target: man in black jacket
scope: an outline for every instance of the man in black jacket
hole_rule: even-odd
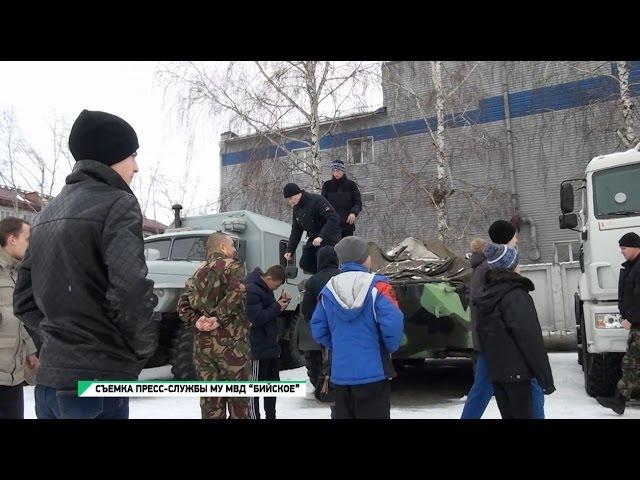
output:
[[[284,289],[276,302],[273,292],[279,288],[285,281],[285,271],[282,266],[276,264],[263,273],[258,267],[246,277],[246,315],[251,324],[250,335],[250,342],[252,365],[252,372],[251,381],[279,381],[279,367],[280,347],[278,341],[278,326],[277,319],[281,312],[285,310],[291,299],[290,295]],[[265,415],[267,419],[276,419],[276,397],[264,397],[264,403]],[[260,419],[259,397],[253,397],[250,403],[249,416],[253,419]]]
[[[141,209],[129,186],[138,170],[135,157],[139,147],[136,133],[130,125],[119,117],[103,112],[83,110],[70,131],[69,148],[77,162],[60,194],[43,209],[32,225],[30,245],[19,273],[14,294],[14,312],[29,327],[39,332],[43,342],[40,353],[40,366],[35,393],[37,418],[128,418],[128,398],[77,397],[77,380],[136,380],[142,368],[157,347],[157,328],[151,314],[158,300],[153,293],[153,282],[146,278]]]
[[[481,350],[485,356],[489,375],[493,383],[496,400],[503,418],[534,418],[534,412],[531,380],[535,378],[546,396],[556,391],[547,354],[544,346],[541,329],[534,304],[529,292],[535,290],[532,281],[519,275],[518,254],[512,246],[489,243],[484,250],[490,270],[486,277],[486,284],[474,301],[478,308],[477,329]]]
[[[288,183],[283,190],[283,196],[293,209],[292,228],[284,258],[288,261],[292,258],[304,232],[306,231],[308,239],[301,256],[299,265],[305,273],[313,274],[317,272],[317,250],[322,246],[328,245],[333,246],[340,240],[339,216],[329,202],[322,196],[304,191],[294,183]]]
[[[622,236],[619,241],[620,250],[626,261],[622,265],[619,277],[619,311],[621,316],[623,328],[629,330],[627,349],[622,361],[622,376],[618,383],[613,397],[597,397],[596,400],[602,405],[613,410],[620,415],[624,413],[627,401],[631,398],[633,390],[640,387],[640,237],[633,231]]]
[[[334,207],[340,218],[341,238],[354,235],[356,218],[360,213],[362,209],[361,195],[357,183],[347,178],[344,163],[340,160],[336,160],[331,165],[332,177],[333,178],[323,183],[321,194]]]
[[[305,361],[310,379],[315,388],[315,395],[317,399],[324,400],[327,392],[323,392],[323,385],[319,385],[319,377],[329,366],[328,351],[323,351],[322,346],[313,339],[310,327],[310,321],[316,306],[319,294],[331,278],[340,273],[338,258],[334,248],[330,246],[326,246],[319,249],[317,266],[318,272],[309,278],[305,283],[305,289],[303,299],[300,307],[304,320],[299,327],[298,348],[304,352]]]

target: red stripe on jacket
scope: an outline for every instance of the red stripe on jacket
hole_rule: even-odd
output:
[[[375,284],[375,288],[377,289],[379,293],[383,295],[389,300],[399,309],[399,304],[396,296],[392,286],[388,283],[380,281]]]

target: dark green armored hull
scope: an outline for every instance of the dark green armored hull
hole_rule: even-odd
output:
[[[443,358],[453,356],[465,356],[469,354],[472,348],[467,287],[463,284],[456,284],[447,283],[410,284],[402,283],[393,285],[401,308],[405,316],[405,329],[400,349],[392,356],[397,359],[414,358]]]
[[[470,356],[472,349],[472,340],[470,328],[470,312],[468,296],[468,285],[471,275],[471,269],[468,261],[437,241],[423,242],[413,239],[407,239],[389,252],[384,252],[374,243],[369,244],[374,270],[389,277],[396,293],[400,307],[405,316],[405,326],[401,347],[392,357],[397,360]]]

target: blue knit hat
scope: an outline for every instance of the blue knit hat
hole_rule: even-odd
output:
[[[519,262],[519,255],[517,249],[507,245],[503,244],[488,243],[485,247],[484,251],[488,264],[491,269],[497,269],[514,270]]]
[[[343,160],[335,159],[331,164],[331,171],[339,170],[346,173],[346,169],[344,163],[341,161]]]

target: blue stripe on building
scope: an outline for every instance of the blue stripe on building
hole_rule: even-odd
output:
[[[619,86],[615,78],[606,75],[508,94],[510,117],[515,118],[586,106],[596,103],[619,99]],[[364,137],[371,137],[377,141],[425,133],[437,129],[437,120],[435,116],[425,120],[421,118],[414,120],[324,136],[320,141],[320,149],[330,149],[345,146],[349,139]],[[479,109],[446,115],[445,128],[459,128],[475,124],[491,123],[504,120],[504,106],[503,95],[485,98],[479,101]],[[272,146],[257,150],[250,149],[221,155],[222,166],[234,165],[257,159],[283,157],[287,153],[281,148]],[[640,61],[630,62],[630,88],[632,96],[640,96]],[[284,145],[289,150],[309,147],[303,142],[290,142]],[[617,75],[617,66],[612,63],[612,75]]]

